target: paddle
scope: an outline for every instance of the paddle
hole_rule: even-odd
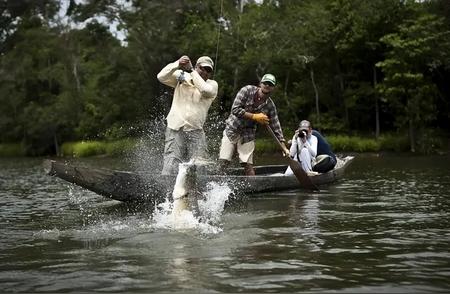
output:
[[[302,168],[299,163],[288,156],[285,156],[288,160],[289,165],[293,172],[296,177],[303,188],[314,190],[319,190],[317,186],[313,183],[307,174]],[[281,143],[278,139],[269,125],[265,125],[268,131],[277,143],[281,149],[283,152],[284,150],[283,146]]]

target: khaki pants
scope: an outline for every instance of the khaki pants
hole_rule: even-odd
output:
[[[255,147],[255,142],[251,141],[243,144],[242,142],[242,138],[239,137],[237,140],[232,141],[229,139],[224,130],[221,144],[219,158],[224,160],[231,161],[233,157],[234,153],[236,149],[238,154],[240,163],[244,163],[253,164],[253,154]]]
[[[189,131],[177,130],[173,130],[167,127],[165,135],[164,162],[162,172],[163,175],[178,174],[178,165],[183,162],[186,162],[195,157],[206,157],[206,137],[203,130],[195,130]]]

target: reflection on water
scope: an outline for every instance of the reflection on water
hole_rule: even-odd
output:
[[[116,292],[188,291],[249,292],[442,292],[450,289],[450,201],[448,197],[450,186],[450,161],[448,157],[431,157],[392,155],[380,156],[360,155],[349,168],[344,180],[315,192],[297,191],[267,194],[226,210],[209,216],[222,231],[210,234],[197,228],[179,231],[156,226],[154,211],[141,206],[135,207],[100,197],[93,193],[44,175],[38,159],[0,159],[0,287],[7,292],[68,292],[93,291]],[[210,195],[218,195],[227,188],[211,184]],[[95,159],[96,165],[113,166],[117,164],[107,159]],[[204,202],[204,207],[222,207],[221,199],[211,202]]]

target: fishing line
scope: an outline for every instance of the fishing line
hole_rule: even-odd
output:
[[[219,0],[220,2],[220,14],[218,23],[218,27],[217,40],[216,47],[215,62],[214,71],[213,75],[215,76],[217,67],[218,54],[219,48],[219,44],[221,32],[221,22],[223,19],[223,0]]]

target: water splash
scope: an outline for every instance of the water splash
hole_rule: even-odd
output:
[[[141,128],[143,130],[139,135],[139,139],[133,151],[126,155],[126,160],[130,166],[134,171],[141,171],[145,172],[151,170],[162,170],[162,156],[164,148],[164,137],[165,125],[163,119],[156,119],[154,120],[145,122]]]
[[[189,202],[187,198],[196,196],[188,193],[196,193],[190,185],[188,170],[194,164],[191,160],[189,163],[181,163],[172,195],[173,203],[168,195],[165,201],[157,206],[153,215],[154,227],[159,229],[180,230],[187,230],[194,229],[206,234],[216,234],[223,231],[220,227],[220,220],[224,209],[225,203],[231,193],[231,189],[224,183],[221,184],[213,182],[208,183],[205,191],[198,198],[193,200],[197,203],[192,204],[192,198]]]
[[[192,229],[198,229],[202,232],[207,233],[209,232],[214,233],[222,231],[217,225],[220,221],[225,203],[232,190],[225,185],[227,184],[208,183],[206,189],[201,195],[195,195],[199,198],[194,200],[198,209],[192,211],[187,209],[188,203],[176,195],[184,195],[189,192],[189,188],[178,183],[174,187],[172,195],[166,195],[166,201],[158,205],[152,215],[152,224],[157,229],[173,229],[177,230]],[[140,137],[133,151],[125,156],[125,160],[134,171],[143,172],[151,183],[154,179],[149,171],[161,170],[163,163],[162,156],[164,149],[165,117],[159,117],[152,120],[143,122],[133,130],[122,130],[125,132],[129,132]],[[221,137],[224,121],[218,116],[210,115],[204,131],[208,133],[208,149],[216,151],[220,145]],[[209,163],[196,162],[184,163],[185,164],[194,164],[205,165]],[[176,181],[186,182],[187,175],[181,175],[185,178]],[[167,97],[163,96],[161,101],[168,101]]]
[[[207,185],[207,191],[205,192],[205,196],[203,200],[199,200],[198,205],[201,215],[209,222],[213,224],[219,224],[224,209],[225,203],[228,199],[232,191],[228,184],[224,183],[209,182]]]

